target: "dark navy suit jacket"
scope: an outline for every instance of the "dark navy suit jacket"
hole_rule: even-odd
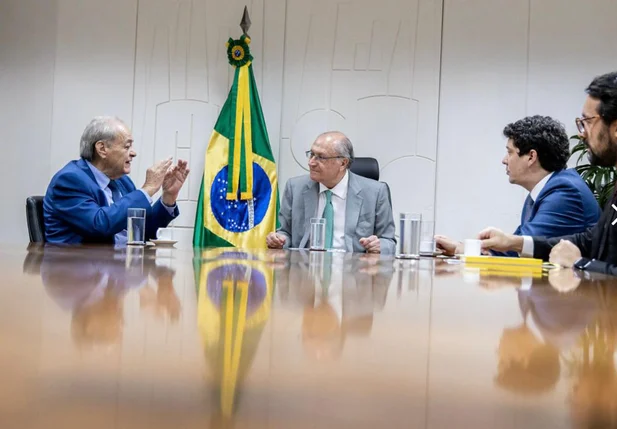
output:
[[[123,198],[109,206],[105,193],[99,186],[87,164],[82,158],[68,163],[52,178],[44,199],[44,217],[46,241],[52,243],[114,243],[114,235],[127,228],[127,216],[129,208],[146,208],[146,239],[155,238],[157,229],[168,225],[180,213],[176,207],[172,216],[159,200],[152,206],[142,191],[137,190],[131,179],[126,175],[116,181]]]
[[[521,212],[521,223],[514,233],[516,235],[555,237],[582,232],[595,225],[601,214],[601,210],[591,191],[575,170],[567,169],[554,172],[534,202],[529,219],[525,222],[526,214],[526,206]],[[514,252],[501,253],[496,252],[490,252],[495,255],[510,256],[519,256]]]

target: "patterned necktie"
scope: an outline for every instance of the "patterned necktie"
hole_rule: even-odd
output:
[[[112,192],[112,197],[113,203],[117,203],[122,197],[117,184],[115,180],[110,180],[109,184],[108,185],[109,188]]]
[[[528,196],[525,201],[523,211],[523,220],[522,224],[527,223],[531,216],[532,211],[534,204],[534,202],[530,194]]]
[[[333,243],[334,211],[332,203],[332,191],[326,189],[325,193],[326,201],[323,213],[323,217],[326,221],[326,228],[325,247],[331,250]]]

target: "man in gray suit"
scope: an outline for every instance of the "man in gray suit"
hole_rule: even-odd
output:
[[[321,217],[334,220],[326,223],[326,247],[345,250],[349,252],[363,252],[393,254],[395,250],[395,227],[387,187],[384,183],[362,177],[350,172],[349,168],[353,160],[353,147],[349,139],[341,132],[329,132],[319,135],[307,153],[310,175],[292,178],[287,182],[279,214],[280,229],[267,235],[266,241],[269,248],[308,248],[310,237],[310,218]]]

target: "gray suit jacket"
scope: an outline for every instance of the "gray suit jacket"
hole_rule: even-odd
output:
[[[345,245],[347,252],[365,252],[364,247],[359,243],[360,238],[375,235],[380,238],[381,252],[387,254],[394,254],[396,246],[394,221],[386,184],[359,176],[349,171],[349,178],[346,205],[345,234]],[[286,236],[285,248],[305,248],[309,246],[310,232],[310,219],[317,216],[319,183],[313,181],[306,175],[289,179],[286,185],[279,213],[279,219],[281,226],[277,233]]]

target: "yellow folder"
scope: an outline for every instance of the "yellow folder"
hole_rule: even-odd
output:
[[[513,267],[527,267],[525,268],[533,267],[541,270],[543,263],[542,259],[533,258],[493,256],[465,256],[464,258],[465,265],[473,265],[477,266],[482,265],[493,265]]]

